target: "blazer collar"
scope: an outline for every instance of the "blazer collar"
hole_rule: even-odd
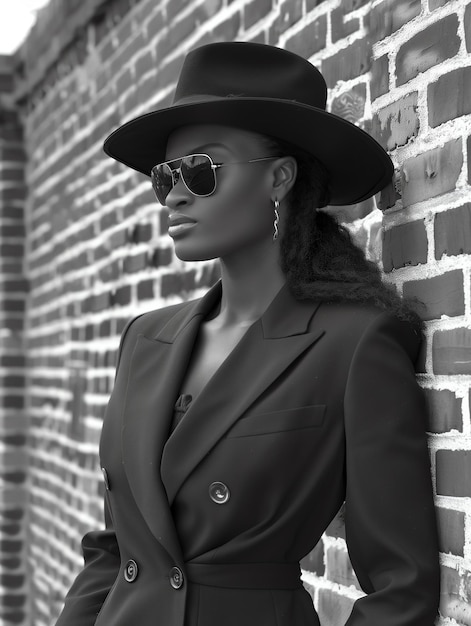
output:
[[[274,339],[302,334],[306,333],[311,319],[319,306],[320,302],[309,300],[297,300],[292,294],[286,282],[276,295],[261,317],[262,330],[264,339]],[[162,329],[156,331],[151,335],[157,340],[166,343],[173,343],[186,326],[196,317],[204,319],[221,299],[222,295],[222,282],[220,278],[202,298],[189,302],[186,307],[181,308],[167,323]]]

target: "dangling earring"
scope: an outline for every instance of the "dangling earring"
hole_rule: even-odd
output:
[[[278,199],[274,199],[274,207],[275,219],[273,224],[274,226],[273,241],[274,241],[278,238],[279,230],[278,231],[279,215],[277,210],[279,207],[279,203]]]

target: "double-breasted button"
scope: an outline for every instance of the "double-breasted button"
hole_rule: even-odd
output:
[[[110,483],[107,471],[103,466],[101,469],[103,476],[105,486],[106,490],[110,491]]]
[[[218,504],[224,504],[229,500],[230,496],[230,492],[228,487],[224,483],[216,481],[212,483],[209,487],[209,494],[212,501]]]
[[[124,569],[124,576],[125,580],[129,583],[131,583],[135,581],[138,575],[138,566],[136,562],[131,559],[127,561],[127,562]]]
[[[175,589],[179,589],[183,586],[184,582],[184,578],[183,573],[180,568],[179,568],[175,566],[170,571],[170,582],[171,586]]]

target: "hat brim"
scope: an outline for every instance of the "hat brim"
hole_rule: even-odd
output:
[[[171,132],[178,128],[191,124],[223,124],[268,135],[290,143],[317,157],[329,171],[329,205],[340,205],[355,204],[371,197],[385,187],[391,180],[394,170],[390,157],[377,141],[357,126],[331,113],[298,102],[268,98],[254,98],[232,97],[214,99],[177,105],[145,114],[126,123],[113,132],[105,141],[104,149],[107,154],[118,161],[148,176],[154,165],[165,160],[167,140]]]

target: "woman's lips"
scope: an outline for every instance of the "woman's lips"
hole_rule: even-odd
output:
[[[168,217],[168,234],[173,237],[177,235],[182,234],[189,230],[196,225],[196,221],[186,215],[175,213]]]

